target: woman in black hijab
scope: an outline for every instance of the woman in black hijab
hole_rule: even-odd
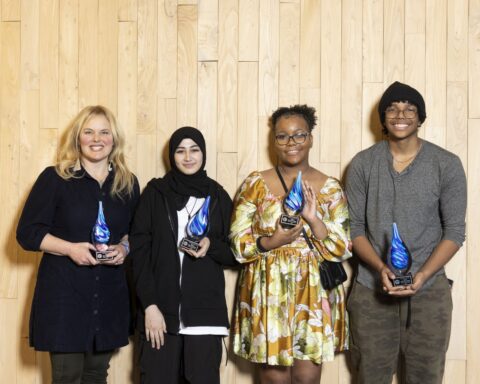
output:
[[[200,131],[191,127],[183,127],[174,132],[169,141],[169,157],[171,169],[163,178],[152,179],[142,193],[131,230],[130,239],[134,278],[139,304],[137,327],[140,333],[140,362],[141,382],[145,384],[158,382],[175,384],[185,380],[189,383],[220,383],[219,370],[222,354],[221,338],[228,335],[228,318],[224,290],[225,285],[223,271],[223,266],[230,266],[236,263],[229,247],[228,236],[232,202],[225,190],[215,181],[208,177],[204,169],[206,161],[205,141]],[[188,223],[209,199],[208,232],[199,242],[199,247],[196,251],[180,247]]]

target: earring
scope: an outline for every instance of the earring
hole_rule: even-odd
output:
[[[108,167],[108,171],[111,172],[113,170],[113,166],[112,161],[109,161]]]

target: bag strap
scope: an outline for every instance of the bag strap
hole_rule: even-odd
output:
[[[285,193],[288,193],[288,189],[284,180],[281,174],[278,165],[277,167],[276,165],[275,170],[279,178],[284,189]],[[302,234],[307,244],[311,250],[314,250],[314,247],[310,239],[309,239],[304,227],[302,227]]]

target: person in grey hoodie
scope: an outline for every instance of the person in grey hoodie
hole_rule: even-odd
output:
[[[450,334],[452,305],[451,282],[446,278],[444,266],[461,247],[465,239],[466,177],[460,159],[454,154],[418,137],[419,128],[426,118],[424,98],[417,90],[405,84],[395,82],[387,88],[380,100],[378,110],[386,139],[359,153],[353,159],[347,172],[346,189],[349,208],[354,255],[359,258],[358,269],[347,306],[350,317],[352,366],[361,383],[391,383],[400,355],[404,361],[406,383],[441,383]],[[395,286],[391,282],[396,276],[387,259],[392,240],[392,223],[396,223],[400,236],[412,259],[410,271],[413,277],[411,284]]]

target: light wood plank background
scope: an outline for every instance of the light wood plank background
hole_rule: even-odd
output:
[[[21,251],[14,236],[18,216],[29,191],[40,170],[53,162],[59,136],[69,119],[81,108],[90,104],[104,104],[115,112],[127,135],[128,161],[143,186],[151,178],[165,174],[165,142],[173,130],[182,125],[196,125],[207,136],[208,174],[218,179],[232,196],[241,181],[253,170],[269,167],[267,119],[277,106],[306,102],[318,110],[319,126],[314,132],[313,165],[336,177],[342,177],[353,155],[382,138],[375,108],[382,91],[395,79],[412,84],[425,95],[428,119],[421,129],[421,136],[458,154],[467,170],[469,186],[467,243],[447,268],[454,281],[454,320],[444,382],[448,384],[478,383],[480,372],[480,301],[479,217],[480,209],[480,0],[0,0],[0,256],[0,381],[7,383],[49,383],[50,375],[48,354],[35,352],[28,347],[28,316],[40,254]],[[109,384],[131,383],[134,376],[134,343],[115,354],[110,368]],[[256,382],[255,367],[231,355],[227,365],[222,364],[222,384],[247,384]],[[332,363],[325,364],[322,383],[351,383],[346,356],[341,355]],[[237,274],[227,270],[227,298],[231,307]]]

